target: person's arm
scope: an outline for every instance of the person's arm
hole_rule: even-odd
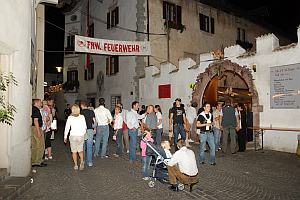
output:
[[[34,118],[34,124],[36,131],[37,136],[40,137],[43,135],[41,134],[39,125],[38,118]]]
[[[173,125],[172,127],[173,121],[173,113],[170,113],[169,124],[169,131],[172,131],[173,129]]]
[[[220,113],[219,118],[220,129],[223,129],[222,125],[223,113],[221,109]]]
[[[65,127],[64,134],[64,142],[66,143],[67,142],[67,138],[71,125],[71,123],[70,116],[67,120]]]
[[[178,164],[180,157],[178,153],[179,152],[175,152],[171,159],[167,162],[167,165],[172,167],[173,166],[177,164]]]
[[[162,123],[162,115],[160,113],[159,116],[157,126],[160,126]]]

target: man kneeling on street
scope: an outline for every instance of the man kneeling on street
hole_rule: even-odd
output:
[[[177,145],[177,146],[179,150],[175,152],[171,159],[167,162],[166,163],[168,170],[169,177],[171,186],[168,188],[174,191],[178,191],[177,183],[177,179],[180,183],[187,185],[189,185],[190,193],[192,190],[192,186],[198,182],[198,170],[195,155],[193,151],[189,149],[185,146],[185,141],[181,139],[179,139]]]

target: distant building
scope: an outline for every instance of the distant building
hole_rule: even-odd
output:
[[[255,50],[255,37],[272,31],[263,26],[253,22],[233,10],[229,10],[219,6],[194,0],[170,0],[166,1],[158,0],[113,0],[109,1],[89,0],[82,0],[66,11],[65,24],[66,33],[65,38],[64,82],[78,87],[66,91],[65,98],[68,103],[73,103],[78,99],[84,99],[96,104],[99,97],[105,97],[108,108],[112,108],[119,100],[128,108],[131,101],[139,99],[139,78],[145,76],[145,67],[153,65],[158,66],[162,63],[168,62],[178,67],[179,59],[189,57],[198,63],[200,53],[216,50],[232,44],[238,44],[249,50],[253,47]],[[89,55],[74,53],[74,34],[98,38],[118,40],[150,41],[152,54],[150,57]],[[278,36],[285,45],[288,41],[285,37]]]

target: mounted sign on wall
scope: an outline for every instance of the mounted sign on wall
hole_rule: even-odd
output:
[[[94,38],[86,37],[75,35],[75,51],[78,52],[90,53],[94,54],[113,55],[135,56],[147,56],[151,55],[151,52],[150,43],[146,41],[125,41],[109,40]]]
[[[270,100],[271,104],[270,105],[271,109],[300,109],[300,83],[299,79],[300,75],[300,63],[296,64],[282,66],[272,67],[270,69]]]
[[[158,88],[158,98],[171,98],[171,84],[167,84],[163,85],[159,85]]]

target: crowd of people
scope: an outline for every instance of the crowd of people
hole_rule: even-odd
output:
[[[141,158],[141,173],[144,180],[150,180],[150,168],[152,156],[147,155],[147,143],[149,142],[162,148],[167,156],[165,163],[167,167],[171,185],[170,189],[174,191],[178,191],[177,184],[177,179],[182,183],[189,184],[191,188],[197,181],[198,169],[195,155],[193,151],[189,149],[192,143],[199,144],[199,164],[205,164],[205,151],[209,149],[209,156],[208,163],[211,165],[216,165],[216,151],[221,150],[227,154],[228,136],[230,139],[230,151],[233,155],[238,151],[245,151],[247,137],[245,131],[247,127],[245,119],[245,108],[243,104],[238,104],[235,109],[232,101],[227,100],[224,106],[220,102],[214,108],[208,103],[204,103],[197,113],[197,103],[193,102],[185,107],[181,102],[180,98],[176,99],[173,105],[169,110],[169,139],[163,136],[163,114],[159,105],[150,105],[141,107],[138,101],[132,102],[131,110],[124,109],[122,103],[117,104],[112,112],[105,107],[105,98],[99,98],[99,106],[95,109],[83,101],[78,105],[68,105],[65,111],[66,121],[64,133],[64,143],[70,142],[70,146],[74,165],[74,170],[83,170],[85,166],[93,167],[93,160],[98,157],[105,159],[109,158],[108,149],[108,144],[110,136],[115,141],[116,149],[113,156],[118,157],[127,152],[131,166],[139,166],[139,162],[137,158],[137,153]],[[33,108],[32,117],[33,121],[32,148],[32,164],[40,166],[44,165],[43,158],[52,159],[51,142],[49,135],[51,131],[51,121],[53,121],[53,101],[43,101],[36,99],[33,102]],[[172,156],[171,149],[174,144],[174,153]],[[47,155],[45,155],[45,149],[47,149]]]

